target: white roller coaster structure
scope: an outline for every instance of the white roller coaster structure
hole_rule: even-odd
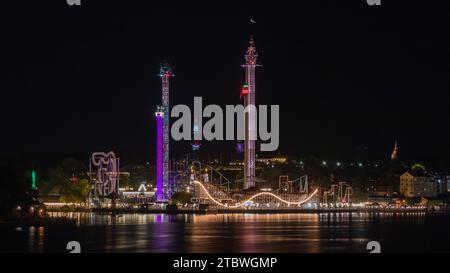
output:
[[[208,197],[210,201],[219,206],[229,208],[238,208],[243,207],[248,205],[248,203],[257,198],[263,196],[273,197],[275,199],[287,205],[295,205],[299,206],[307,202],[318,193],[318,189],[316,189],[307,197],[299,201],[289,201],[282,198],[270,192],[259,192],[253,195],[241,202],[234,205],[228,205],[228,203],[222,203],[220,199],[218,199],[214,198],[202,182],[195,180],[193,183],[200,186],[200,187]]]
[[[331,197],[331,202],[344,203],[351,203],[352,201],[353,189],[349,183],[345,182],[340,182],[337,184],[332,184],[330,190],[326,191],[324,191],[322,196],[323,198],[323,203],[327,203],[329,202],[328,197]]]
[[[199,204],[207,204],[220,207],[221,208],[234,209],[252,206],[256,207],[260,206],[269,208],[278,207],[300,206],[310,201],[318,192],[317,188],[309,195],[307,177],[304,176],[292,181],[286,180],[290,186],[290,190],[286,191],[280,188],[275,193],[267,191],[242,191],[234,192],[230,191],[230,186],[231,182],[219,172],[210,166],[202,167],[201,162],[193,162],[190,169],[191,173],[191,182],[194,186],[197,200]],[[294,182],[299,182],[299,193],[292,193],[292,186]],[[280,177],[280,182],[283,180]]]

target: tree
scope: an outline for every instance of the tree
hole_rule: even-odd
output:
[[[59,201],[69,203],[74,203],[85,202],[88,196],[90,189],[89,181],[86,179],[79,179],[79,180],[64,184],[60,192],[61,196]]]
[[[49,179],[43,184],[41,192],[47,194],[51,192],[60,194],[62,202],[84,202],[89,192],[89,184],[87,170],[83,162],[73,158],[67,158],[62,161],[60,166],[50,169],[49,174]]]

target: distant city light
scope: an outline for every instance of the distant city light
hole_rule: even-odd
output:
[[[339,162],[336,162],[336,166],[340,167],[341,166],[341,162],[337,161]]]
[[[36,171],[34,170],[33,169],[31,175],[32,189],[35,190],[36,188]]]
[[[363,165],[363,163],[359,162],[358,165],[360,167],[364,166]]]
[[[322,165],[325,166],[327,165],[327,162],[326,161],[322,161]]]

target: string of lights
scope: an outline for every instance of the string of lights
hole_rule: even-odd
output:
[[[224,204],[214,198],[200,181],[196,180],[194,180],[193,184],[198,184],[201,188],[206,194],[211,201],[220,206],[230,208],[238,208],[244,206],[247,202],[251,201],[256,198],[263,195],[267,195],[273,197],[282,202],[288,205],[295,205],[299,206],[307,202],[318,193],[318,189],[316,189],[306,198],[298,202],[294,202],[285,200],[275,194],[268,192],[260,192],[253,195],[249,198],[241,203],[234,205],[230,206],[226,204]]]

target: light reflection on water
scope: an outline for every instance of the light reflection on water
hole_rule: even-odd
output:
[[[374,240],[381,241],[383,251],[450,251],[449,221],[440,219],[439,224],[430,225],[434,220],[422,213],[341,213],[301,214],[212,214],[204,215],[182,214],[175,215],[157,214],[125,214],[114,217],[93,213],[52,213],[53,217],[68,217],[76,220],[78,227],[44,227],[25,228],[20,232],[13,229],[1,232],[0,239],[7,242],[0,247],[0,252],[65,252],[66,243],[71,240],[80,241],[83,252],[314,252],[366,252],[365,246],[368,241]]]
[[[77,225],[81,226],[88,225],[131,225],[155,223],[169,223],[173,222],[196,223],[230,223],[237,222],[241,223],[254,222],[300,222],[304,223],[315,222],[330,222],[334,223],[353,222],[390,222],[394,221],[399,222],[424,222],[426,213],[422,212],[390,213],[320,213],[316,214],[312,213],[297,213],[265,214],[261,213],[253,214],[249,213],[245,214],[184,214],[170,215],[161,213],[159,214],[124,214],[113,216],[106,214],[79,212],[54,213],[50,213],[50,217],[64,217],[76,220]]]

